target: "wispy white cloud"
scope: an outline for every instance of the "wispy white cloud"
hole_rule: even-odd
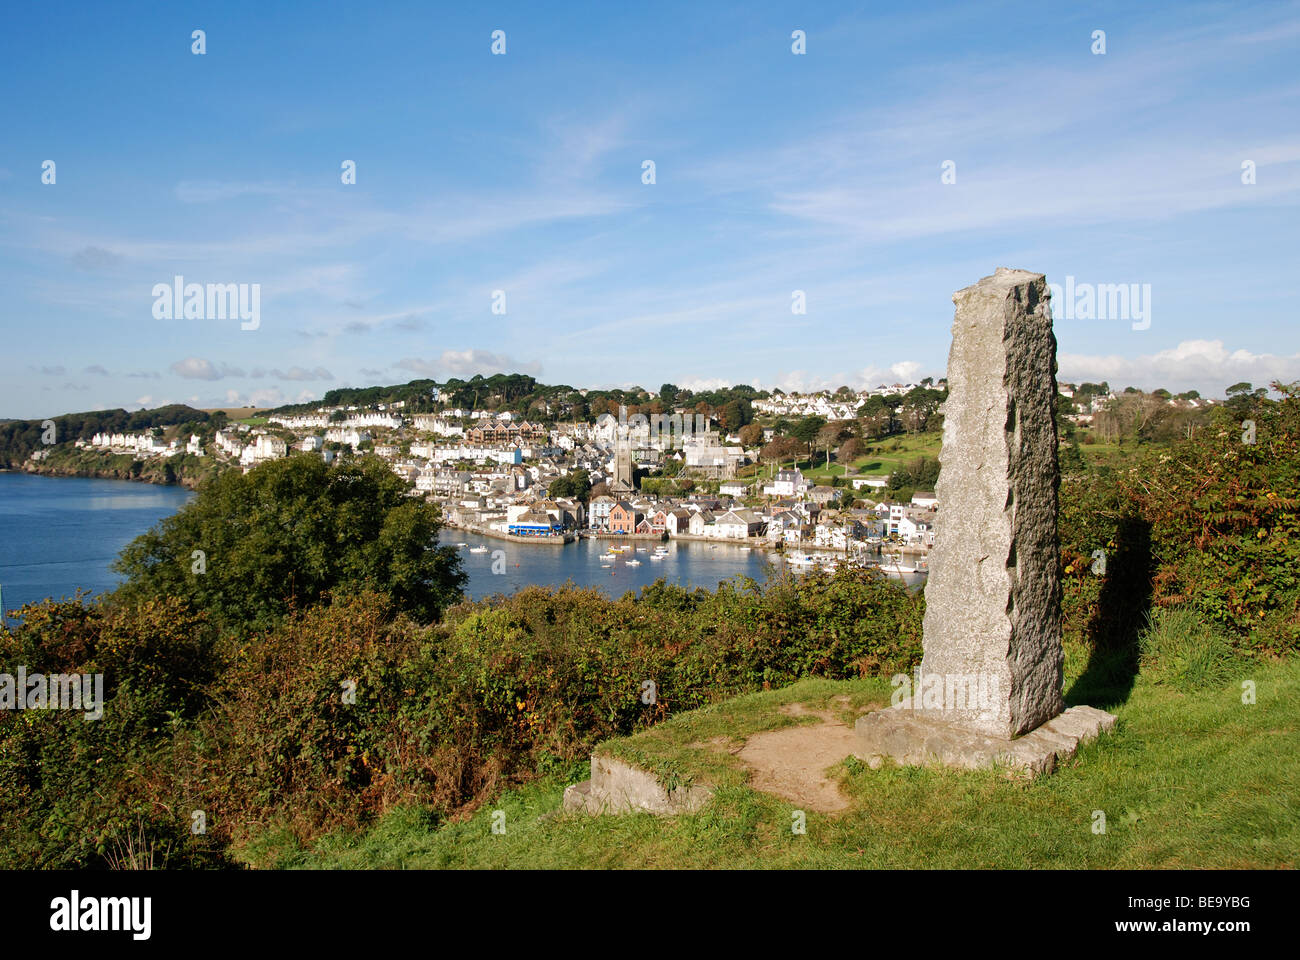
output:
[[[229,377],[245,377],[243,369],[231,366],[223,362],[215,364],[206,359],[195,357],[188,357],[172,364],[170,368],[173,373],[185,379],[195,379],[212,381]]]

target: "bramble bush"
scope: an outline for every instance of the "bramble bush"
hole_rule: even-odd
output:
[[[418,627],[386,595],[354,593],[291,615],[267,631],[182,647],[180,635],[209,638],[213,631],[183,603],[27,609],[27,623],[5,634],[7,647],[34,662],[100,668],[118,676],[101,722],[53,712],[0,720],[0,806],[19,830],[4,841],[9,865],[106,866],[115,846],[135,836],[172,865],[221,863],[225,844],[252,840],[273,825],[307,842],[328,830],[357,828],[394,805],[417,803],[444,817],[456,816],[504,785],[577,764],[601,740],[635,731],[682,710],[812,675],[837,678],[908,670],[920,655],[921,598],[869,571],[723,584],[716,593],[657,584],[613,601],[592,588],[526,589],[512,596],[455,606],[438,625]],[[157,651],[172,677],[137,668],[140,651]],[[186,834],[190,810],[204,810],[209,832],[200,838]],[[116,642],[129,626],[139,638],[130,650]],[[202,697],[188,696],[200,678]]]
[[[1123,468],[1103,468],[1062,482],[1060,527],[1065,633],[1101,645],[1128,642],[1145,626],[1147,608],[1187,607],[1218,628],[1236,652],[1257,656],[1277,656],[1300,649],[1300,395],[1295,387],[1275,384],[1283,399],[1251,398],[1249,406],[1217,407],[1208,426],[1187,437],[1143,449]],[[1107,552],[1106,575],[1100,578],[1090,573],[1094,549]],[[1245,420],[1254,421],[1254,432],[1247,431]]]
[[[189,836],[189,812],[170,811],[156,801],[156,788],[142,772],[158,753],[168,753],[176,729],[206,708],[211,685],[220,668],[206,618],[175,598],[132,606],[85,604],[76,600],[29,605],[18,610],[22,625],[0,629],[0,673],[15,675],[21,665],[30,674],[103,674],[103,715],[90,721],[81,710],[0,711],[0,821],[4,826],[0,848],[0,868],[108,867],[126,858],[131,845],[148,847],[157,866],[220,866],[226,861],[220,845],[210,838]]]

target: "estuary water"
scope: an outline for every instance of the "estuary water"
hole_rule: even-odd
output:
[[[4,611],[9,612],[24,604],[52,597],[74,596],[79,587],[96,593],[114,588],[121,580],[108,566],[130,541],[185,504],[193,494],[184,488],[127,481],[80,478],[57,478],[19,473],[0,473],[0,587]]]

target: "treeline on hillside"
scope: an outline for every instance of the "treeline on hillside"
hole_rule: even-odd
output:
[[[53,437],[56,444],[70,443],[78,439],[89,439],[99,432],[137,433],[152,428],[190,424],[196,427],[202,425],[212,428],[225,424],[225,413],[212,414],[181,404],[174,404],[132,412],[120,409],[67,414],[50,418],[54,425]],[[47,434],[46,420],[13,420],[0,423],[0,467],[13,468],[25,461],[32,452],[45,446],[43,439]],[[214,418],[219,418],[220,422],[214,424]]]
[[[453,408],[509,412],[531,420],[553,422],[594,419],[604,414],[618,416],[622,406],[628,415],[670,413],[678,407],[686,407],[689,412],[716,416],[728,430],[735,430],[753,420],[752,399],[769,395],[745,384],[698,393],[666,383],[657,394],[640,387],[583,391],[566,384],[546,385],[527,374],[501,373],[488,376],[476,375],[468,379],[452,378],[442,383],[428,379],[413,380],[405,384],[359,388],[341,388],[327,391],[320,402],[287,404],[271,412],[286,415],[309,411],[321,406],[363,406],[404,401],[406,414],[430,412]],[[434,401],[432,391],[436,388],[440,398]]]

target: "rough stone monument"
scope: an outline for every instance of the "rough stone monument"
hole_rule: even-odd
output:
[[[856,755],[876,767],[887,757],[904,764],[936,763],[972,767],[1002,764],[1045,773],[1076,750],[1078,743],[1114,727],[1115,717],[1083,705],[1064,710],[1056,516],[1059,474],[1055,417],[1055,344],[1045,275],[998,267],[996,273],[956,293],[937,496],[940,504],[926,590],[922,664],[909,694],[889,708],[858,719]]]

